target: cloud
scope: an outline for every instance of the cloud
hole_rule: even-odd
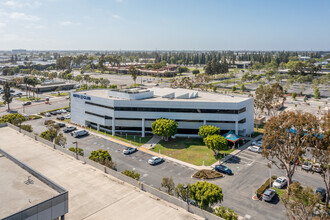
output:
[[[112,18],[116,19],[120,19],[121,17],[118,15],[114,14],[113,13]]]
[[[61,24],[60,25],[64,26],[73,25],[73,22],[69,21],[63,21],[59,23]]]
[[[32,15],[30,15],[20,12],[13,12],[8,14],[8,18],[15,20],[19,20],[32,21],[36,21],[40,20],[40,18],[36,16]]]
[[[39,6],[42,4],[38,1],[34,0],[22,0],[18,1],[12,0],[8,0],[3,2],[2,1],[2,5],[7,6],[13,8],[19,8],[30,7],[30,8]]]

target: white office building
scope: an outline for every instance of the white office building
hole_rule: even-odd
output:
[[[157,118],[169,118],[178,122],[178,134],[196,135],[200,126],[205,125],[214,125],[218,127],[223,131],[227,131],[231,130],[240,135],[247,135],[253,132],[254,113],[253,108],[253,98],[241,97],[202,92],[191,90],[153,87],[149,89],[137,88],[116,90],[109,90],[105,89],[97,90],[80,91],[71,93],[71,122],[85,126],[89,126],[99,130],[106,131],[113,134],[117,134],[129,132],[140,133],[144,137],[146,133],[152,133],[151,125]]]

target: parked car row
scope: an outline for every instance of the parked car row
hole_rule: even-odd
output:
[[[314,164],[308,161],[305,161],[302,165],[302,169],[307,171],[311,171],[318,172],[318,173],[322,171],[321,169],[321,165],[318,163],[316,163]]]

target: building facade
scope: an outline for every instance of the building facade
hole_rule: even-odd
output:
[[[169,118],[178,122],[178,134],[196,135],[200,126],[205,125],[213,125],[218,127],[223,131],[227,131],[231,130],[240,135],[247,135],[253,133],[253,121],[254,117],[253,104],[253,98],[249,98],[193,91],[195,90],[163,88],[154,87],[149,89],[138,88],[117,90],[90,90],[71,93],[71,122],[85,126],[88,126],[114,134],[115,133],[129,132],[140,133],[144,137],[146,133],[151,133],[151,126],[154,121],[159,118]]]

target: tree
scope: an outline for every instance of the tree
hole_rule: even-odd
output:
[[[316,99],[320,99],[320,92],[318,87],[317,86],[314,90],[314,98]]]
[[[10,91],[10,84],[7,82],[6,82],[3,88],[4,92],[4,96],[3,94],[2,99],[4,100],[4,104],[7,104],[8,106],[8,112],[10,109],[10,105],[9,105],[12,101],[12,97]]]
[[[233,86],[232,88],[232,92],[235,92],[236,90],[236,86]]]
[[[240,87],[241,91],[244,91],[242,92],[246,91],[246,88],[244,84],[243,83]]]
[[[298,182],[294,182],[294,183],[290,185],[290,190],[291,194],[289,195],[284,195],[281,199],[286,210],[288,215],[289,219],[300,220],[312,220],[312,216],[315,205],[320,201],[320,196],[315,194],[312,188],[308,186],[304,188]]]
[[[195,70],[192,70],[192,74],[194,74],[195,75],[200,73],[201,72],[197,69],[193,69]]]
[[[174,136],[177,132],[177,128],[178,124],[177,122],[171,119],[160,118],[160,119],[155,120],[152,124],[152,130],[153,134],[157,136],[161,136],[167,140],[168,140],[168,137]]]
[[[66,143],[66,138],[62,135],[64,134],[60,133],[55,137],[54,141],[55,139],[55,144],[62,146],[64,146]]]
[[[136,80],[139,73],[139,72],[135,67],[131,65],[128,70],[128,71],[132,78],[136,85]]]
[[[264,127],[263,146],[262,155],[278,168],[285,170],[288,181],[288,186],[290,185],[297,165],[296,163],[302,156],[305,151],[310,145],[312,136],[317,133],[318,127],[317,118],[313,115],[309,113],[291,112],[282,112],[279,116],[271,117],[266,123]]]
[[[294,91],[292,94],[292,99],[295,100],[297,95],[296,91],[295,93]]]
[[[330,114],[326,114],[318,123],[320,125],[318,135],[314,135],[313,138],[313,145],[312,152],[316,162],[320,164],[321,168],[321,170],[319,173],[321,176],[325,185],[326,193],[325,207],[328,207],[329,203],[330,193],[330,155]]]
[[[112,159],[108,151],[100,149],[99,150],[93,151],[92,151],[90,156],[89,159],[102,164],[104,165],[106,161],[111,161]]]
[[[78,153],[80,156],[84,156],[84,150],[82,148],[78,148]],[[69,150],[75,153],[76,153],[76,148],[74,147],[70,147]]]
[[[222,190],[218,185],[214,184],[204,181],[205,182],[198,181],[190,186],[190,197],[194,200],[199,204],[201,208],[205,210],[207,207],[212,206],[212,205],[223,201],[223,195]]]
[[[3,115],[0,119],[0,123],[6,123],[4,122],[10,123],[16,125],[19,123],[26,121],[26,118],[22,115],[18,113],[15,113],[11,114]]]
[[[218,207],[213,210],[215,215],[220,217],[226,220],[237,220],[238,218],[238,214],[234,212],[234,211],[229,208],[228,209],[225,207],[222,206]]]
[[[180,198],[184,201],[187,202],[189,198],[189,194],[188,190],[190,189],[190,184],[185,185],[180,183],[175,187],[175,195]]]
[[[199,130],[198,135],[202,137],[203,138],[204,138],[210,135],[220,134],[220,128],[217,127],[212,125],[204,125],[199,128]]]
[[[278,105],[283,106],[284,102],[286,99],[284,95],[284,91],[282,86],[277,83],[273,83],[275,84],[265,86],[261,85],[256,89],[254,99],[255,108],[261,110],[262,113],[266,108],[269,116],[272,110],[276,110]]]
[[[218,151],[225,150],[229,149],[228,148],[228,141],[223,136],[215,134],[216,135],[210,135],[203,139],[204,142],[207,147],[213,151],[216,156],[218,153]]]
[[[170,195],[173,195],[173,190],[175,189],[175,185],[173,180],[171,176],[170,178],[168,177],[163,177],[161,184],[161,187],[165,188],[167,193]]]
[[[45,131],[40,134],[40,138],[41,137],[51,142],[53,142],[56,137],[57,137],[59,133],[59,128],[60,130],[59,126],[56,125],[52,123],[47,125],[48,129],[48,130]]]

